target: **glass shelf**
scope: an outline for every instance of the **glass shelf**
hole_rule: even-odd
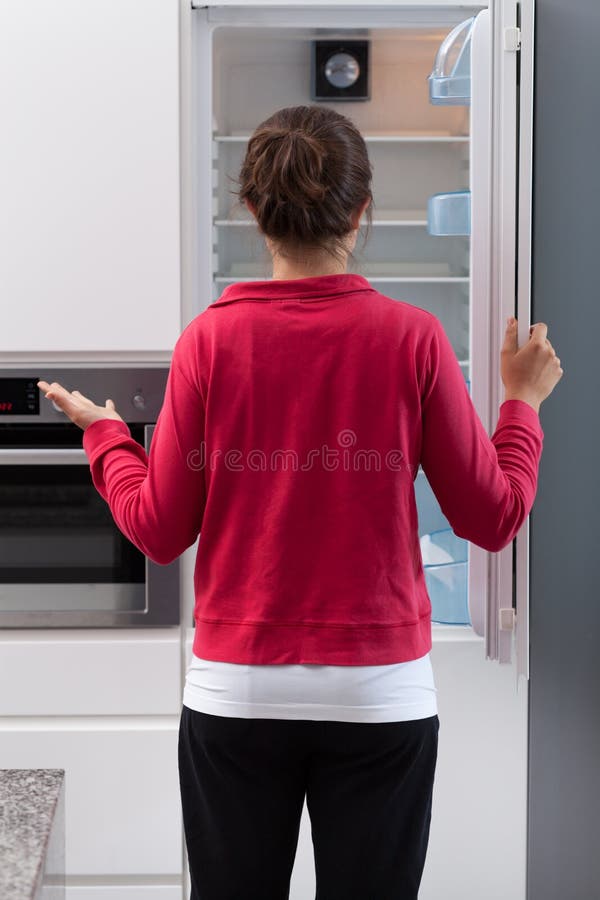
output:
[[[470,139],[469,135],[454,135],[443,132],[423,132],[385,133],[364,133],[363,137],[366,142],[417,143],[468,143]],[[250,137],[250,133],[241,133],[239,134],[213,134],[213,140],[220,143],[246,143]]]
[[[379,281],[425,281],[461,283],[470,281],[468,275],[454,273],[447,262],[366,262],[361,265],[361,274],[370,280]],[[249,262],[233,263],[228,271],[216,274],[215,281],[252,280],[266,280],[264,264]]]
[[[469,282],[469,276],[442,276],[438,277],[425,275],[423,276],[406,276],[366,275],[369,281],[375,283],[444,283],[457,284]]]
[[[369,276],[368,280],[374,284],[378,283],[382,284],[389,283],[411,283],[438,284],[447,283],[451,284],[468,283],[468,277],[441,277],[437,278],[433,277],[397,277],[387,276],[383,277]],[[263,277],[240,275],[233,276],[229,275],[217,275],[214,279],[215,283],[219,284],[223,284],[269,280],[267,276]]]
[[[372,227],[426,227],[428,221],[427,212],[423,210],[393,210],[377,209],[372,222]],[[254,219],[248,215],[240,213],[239,218],[218,216],[214,221],[214,226],[225,227],[251,226],[256,224]],[[366,227],[367,223],[363,218],[360,223],[362,227]]]
[[[387,276],[365,275],[372,284],[399,283],[450,284],[460,284],[469,282],[468,276],[450,276],[444,277],[422,276]],[[262,281],[269,280],[268,276],[262,276],[248,275],[242,273],[234,275],[230,274],[216,275],[214,279],[215,283],[220,284],[243,282]]]

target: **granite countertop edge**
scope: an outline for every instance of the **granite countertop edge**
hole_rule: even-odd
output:
[[[56,810],[64,784],[65,769],[0,769],[0,856],[2,863],[0,870],[0,896],[5,900],[28,900],[35,897],[42,884],[47,849]]]

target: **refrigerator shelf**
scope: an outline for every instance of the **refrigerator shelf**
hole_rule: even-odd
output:
[[[469,284],[469,277],[457,276],[450,276],[437,278],[429,275],[420,277],[416,275],[395,277],[391,275],[380,276],[374,275],[364,275],[373,284]],[[216,275],[214,280],[216,284],[232,284],[239,281],[269,281],[269,276],[247,275],[241,274],[237,275]]]
[[[465,276],[443,276],[439,277],[431,276],[384,276],[370,275],[364,274],[371,283],[396,283],[453,284],[469,283],[469,278]],[[269,280],[268,276],[247,275],[243,273],[233,275],[229,274],[216,275],[214,279],[215,283],[220,284],[227,284],[241,281],[245,282]]]
[[[366,142],[413,143],[457,143],[468,144],[470,139],[468,135],[453,135],[445,132],[385,133],[364,133],[363,137]],[[250,137],[250,133],[242,133],[240,134],[213,134],[213,140],[220,143],[246,143]]]
[[[452,624],[452,625],[435,622],[432,620],[431,628],[432,638],[434,644],[441,642],[476,642],[482,645],[484,638],[478,635],[470,624]]]
[[[448,262],[398,262],[394,261],[382,262],[365,262],[360,266],[361,272],[368,280],[387,281],[414,281],[464,283],[469,281],[468,275],[454,273]],[[265,263],[245,261],[233,263],[227,271],[215,275],[215,281],[248,280],[264,280],[269,277],[265,272]]]
[[[365,272],[365,276],[369,281],[377,283],[445,283],[454,284],[469,283],[469,276],[451,276],[453,275],[442,276],[422,275],[424,276],[410,275],[403,276],[383,275],[371,275]]]
[[[392,210],[378,209],[372,221],[372,227],[427,227],[427,212],[423,210]],[[225,227],[250,226],[255,224],[255,220],[247,215],[240,215],[239,218],[229,217],[219,217],[214,220],[214,226]],[[362,228],[367,225],[366,220],[362,219],[360,224]]]

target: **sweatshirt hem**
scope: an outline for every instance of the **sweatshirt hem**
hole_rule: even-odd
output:
[[[332,665],[384,665],[409,661],[420,658],[430,651],[432,646],[431,627],[431,615],[428,613],[416,622],[400,625],[377,623],[361,625],[332,626],[308,624],[221,622],[196,619],[193,652],[196,656],[208,660],[249,664],[309,664]]]

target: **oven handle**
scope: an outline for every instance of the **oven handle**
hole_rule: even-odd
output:
[[[18,448],[0,449],[0,465],[89,465],[89,460],[84,450],[75,448]],[[145,425],[144,432],[144,443],[146,451],[149,452],[151,440],[156,425]]]
[[[87,456],[84,449],[66,448],[41,449],[37,448],[13,448],[9,449],[0,449],[0,465],[89,465]]]
[[[85,450],[80,450],[75,447],[11,447],[10,449],[0,450],[0,466],[88,466],[89,462]],[[144,447],[148,454],[156,425],[144,425]]]

